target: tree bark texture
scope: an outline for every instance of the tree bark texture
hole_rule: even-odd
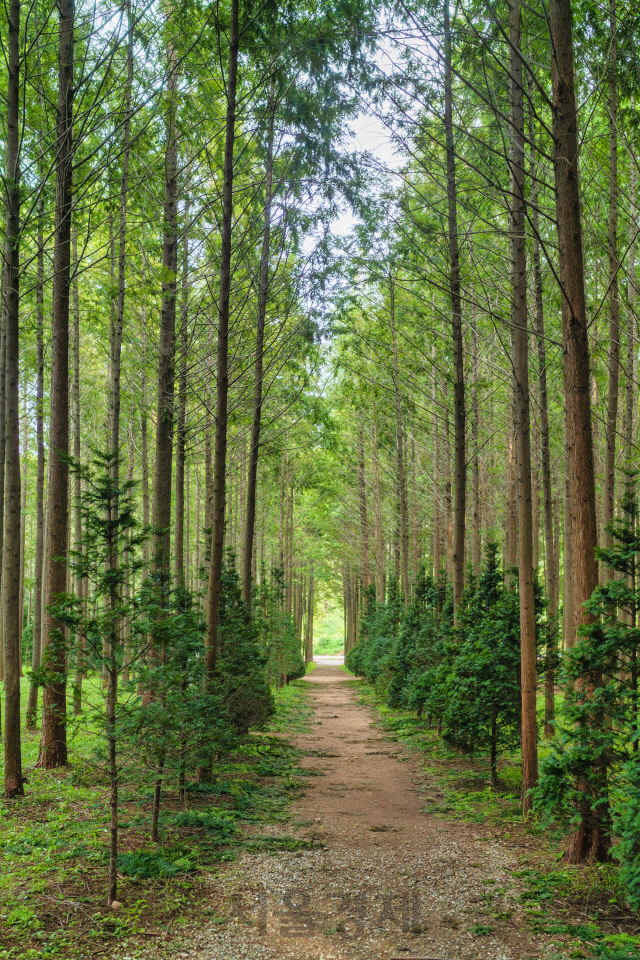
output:
[[[257,310],[256,337],[254,369],[254,385],[252,423],[247,480],[245,537],[244,544],[243,597],[248,609],[251,609],[252,564],[255,534],[257,477],[259,454],[263,388],[264,337],[267,301],[269,288],[269,273],[271,212],[273,188],[273,153],[275,110],[275,93],[273,79],[270,89],[265,182],[264,217]]]
[[[8,74],[7,101],[5,257],[4,309],[6,332],[6,382],[5,427],[6,451],[5,457],[4,542],[3,638],[4,642],[4,796],[9,798],[24,795],[21,748],[20,713],[20,608],[21,484],[19,438],[19,335],[20,303],[19,296],[20,260],[20,0],[10,0],[7,43]]]
[[[466,426],[462,318],[457,210],[457,198],[453,120],[452,53],[449,0],[444,1],[444,112],[447,172],[449,264],[450,268],[449,284],[451,301],[454,379],[454,522],[452,548],[454,625],[457,621],[457,609],[460,603],[464,586],[466,487],[466,459],[465,436]]]
[[[537,675],[537,660],[533,570],[531,455],[530,432],[530,408],[528,362],[527,293],[525,216],[525,156],[522,60],[520,49],[521,14],[519,0],[509,0],[511,126],[510,153],[511,188],[510,215],[511,276],[511,307],[516,458],[516,494],[518,534],[518,588],[520,612],[521,684],[522,711],[521,730],[522,782],[521,802],[525,812],[530,811],[532,803],[529,791],[536,785],[538,777],[536,699]]]
[[[68,510],[68,467],[63,458],[69,451],[69,317],[71,270],[72,175],[73,146],[74,52],[75,10],[73,0],[59,0],[59,19],[57,133],[55,224],[53,270],[51,350],[49,464],[45,591],[44,640],[43,663],[52,674],[43,691],[43,712],[39,764],[49,769],[67,764],[66,711],[66,654],[62,625],[53,618],[49,607],[66,588],[66,567],[64,559],[67,550]]]
[[[207,605],[207,633],[205,643],[205,666],[207,678],[211,682],[215,672],[217,652],[219,611],[223,558],[226,494],[229,371],[228,367],[230,298],[232,254],[234,146],[236,121],[236,98],[239,38],[238,20],[239,14],[239,0],[232,0],[229,42],[229,68],[227,80],[227,102],[224,159],[224,171],[221,251],[220,256],[220,282],[218,310],[216,425],[215,436],[212,517],[212,534]]]
[[[597,567],[595,555],[597,532],[592,432],[590,401],[590,371],[585,292],[578,162],[579,156],[571,13],[571,0],[550,0],[549,17],[552,49],[551,62],[553,106],[554,173],[559,254],[559,278],[561,282],[569,521],[569,536],[572,542],[572,562],[570,572],[573,591],[573,623],[568,625],[567,639],[573,640],[580,625],[591,620],[583,605],[597,587]],[[567,860],[574,863],[607,858],[608,840],[596,817],[584,818],[579,828],[571,835],[566,853]]]
[[[617,89],[617,41],[616,0],[609,0],[610,27],[608,73],[609,152],[609,188],[608,243],[609,279],[608,297],[609,315],[608,376],[607,408],[605,430],[605,469],[602,507],[603,511],[602,540],[604,548],[611,548],[612,536],[608,529],[614,520],[615,501],[616,442],[618,411],[620,344],[618,228]],[[614,570],[603,564],[601,575],[604,581],[612,578]]]

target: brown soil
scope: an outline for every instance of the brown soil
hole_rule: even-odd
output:
[[[306,678],[315,715],[310,732],[297,736],[294,742],[309,754],[302,763],[322,775],[310,778],[307,793],[292,806],[292,820],[301,837],[322,841],[323,849],[254,856],[244,855],[225,877],[225,893],[212,893],[212,904],[228,922],[204,931],[184,957],[223,960],[245,958],[327,960],[404,957],[505,959],[536,957],[550,948],[549,936],[533,936],[519,899],[520,889],[512,874],[520,866],[516,852],[498,844],[481,825],[447,821],[423,812],[414,760],[375,727],[368,709],[357,702],[348,675],[336,665],[321,665]]]

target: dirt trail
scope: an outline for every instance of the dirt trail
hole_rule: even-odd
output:
[[[177,956],[222,960],[246,958],[332,960],[413,957],[508,960],[538,956],[544,948],[540,938],[533,939],[518,898],[517,885],[510,874],[519,867],[517,857],[496,844],[480,825],[449,822],[421,812],[426,797],[417,790],[415,762],[374,727],[368,709],[357,702],[347,674],[337,666],[324,664],[308,675],[309,697],[315,711],[311,732],[297,736],[293,742],[313,753],[302,762],[323,774],[310,779],[305,795],[294,804],[287,832],[297,825],[298,835],[323,841],[323,849],[255,856],[244,855],[226,876],[226,900],[212,899],[216,911],[232,917],[226,924],[205,929],[191,951]]]

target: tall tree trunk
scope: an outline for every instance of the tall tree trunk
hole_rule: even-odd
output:
[[[460,603],[464,586],[466,487],[466,461],[465,440],[466,422],[461,299],[457,211],[457,203],[453,115],[452,68],[452,53],[449,0],[444,1],[444,111],[447,169],[448,229],[450,275],[449,280],[452,316],[452,327],[454,366],[454,511],[455,517],[452,548],[454,623],[457,623],[457,610]]]
[[[414,582],[417,580],[419,563],[421,556],[421,548],[419,542],[419,524],[418,507],[417,484],[417,457],[415,439],[415,426],[412,421],[411,432],[411,471],[412,503],[412,571]]]
[[[163,210],[164,231],[162,256],[163,266],[161,319],[160,323],[157,392],[157,408],[153,515],[154,537],[154,566],[158,572],[169,571],[174,412],[176,306],[178,177],[177,166],[178,141],[177,118],[178,67],[175,48],[170,43],[167,50],[168,70],[165,157],[164,169],[165,175]]]
[[[540,454],[542,478],[544,533],[545,552],[546,590],[549,603],[547,614],[548,621],[547,664],[545,675],[545,735],[548,739],[556,733],[553,721],[555,714],[555,678],[554,659],[557,651],[559,600],[559,558],[554,536],[553,521],[554,502],[552,490],[549,424],[545,326],[540,242],[535,144],[535,131],[532,110],[529,115],[529,138],[532,169],[531,186],[531,221],[533,236],[533,268],[535,297],[540,415]],[[533,92],[533,81],[530,79],[530,100]]]
[[[239,0],[232,0],[229,40],[229,67],[227,81],[227,103],[224,160],[224,171],[221,251],[220,256],[220,282],[218,310],[216,423],[214,461],[214,481],[212,511],[212,534],[207,606],[207,632],[205,644],[205,667],[208,683],[212,684],[216,666],[218,635],[218,624],[223,558],[226,494],[226,477],[228,410],[229,370],[228,353],[232,249],[234,147],[236,120],[236,100],[239,36],[238,24]]]
[[[636,350],[636,322],[635,318],[636,298],[636,284],[637,280],[635,260],[637,223],[636,192],[636,150],[630,149],[630,175],[629,196],[630,202],[629,229],[628,271],[627,300],[628,304],[626,336],[626,373],[625,406],[625,470],[632,471],[635,457],[633,440],[635,411],[637,399],[636,379],[637,375]],[[631,103],[635,108],[635,97]]]
[[[507,477],[505,526],[506,530],[505,543],[505,584],[510,585],[513,579],[511,571],[517,561],[517,523],[516,490],[516,456],[513,424],[508,423],[507,452]]]
[[[441,563],[441,547],[442,541],[440,525],[440,471],[438,397],[438,373],[436,363],[436,348],[435,343],[432,348],[433,388],[433,472],[433,509],[432,517],[433,539],[433,574],[435,579],[439,578]]]
[[[443,386],[443,393],[445,416],[445,489],[444,494],[446,524],[445,539],[447,579],[451,582],[453,578],[453,518],[451,460],[451,441],[447,383],[444,379]]]
[[[308,595],[307,624],[306,633],[305,656],[305,663],[310,663],[313,659],[313,625],[314,603],[314,569],[312,560],[310,568]]]
[[[472,319],[471,328],[472,354],[472,423],[471,427],[472,439],[472,540],[471,549],[473,574],[478,575],[480,571],[482,558],[481,533],[480,484],[479,455],[479,404],[478,393],[479,371],[477,320],[477,306],[475,300],[475,294],[472,288],[471,295],[471,315]],[[473,264],[473,256],[470,244],[470,260]]]
[[[369,542],[366,497],[365,469],[364,454],[364,432],[361,425],[358,437],[358,481],[360,516],[361,538],[361,572],[363,588],[364,592],[368,588],[370,581],[369,554]]]
[[[65,590],[68,517],[68,466],[64,458],[69,453],[69,312],[71,268],[71,252],[74,62],[74,0],[58,0],[59,15],[58,86],[55,227],[53,266],[51,367],[50,388],[50,414],[48,504],[43,662],[56,678],[44,686],[42,732],[38,764],[48,769],[67,764],[66,708],[66,653],[64,643],[57,639],[63,634],[62,625],[52,617],[50,606]]]
[[[619,268],[617,226],[618,187],[617,132],[617,39],[616,0],[609,0],[610,23],[608,76],[609,150],[609,193],[608,238],[609,282],[608,296],[609,312],[608,382],[606,423],[605,428],[605,469],[603,499],[603,529],[602,540],[604,548],[611,548],[612,536],[608,529],[614,519],[615,497],[616,444],[618,408],[620,353],[620,329],[618,273]],[[613,572],[610,567],[603,565],[600,575],[604,581],[611,579]]]
[[[578,165],[579,148],[574,83],[574,68],[571,11],[571,0],[550,0],[549,16],[552,51],[551,64],[553,100],[554,173],[559,254],[559,276],[562,292],[564,375],[570,527],[573,552],[571,571],[574,611],[571,637],[576,636],[579,626],[592,620],[583,605],[591,596],[597,584],[597,568],[595,554],[597,536],[590,400],[590,375]],[[601,860],[606,858],[609,844],[596,810],[596,817],[585,818],[570,838],[566,855],[569,862],[582,862],[587,859]]]
[[[393,364],[396,417],[396,431],[398,482],[400,506],[400,534],[402,587],[405,603],[409,603],[410,598],[409,577],[409,533],[406,474],[404,451],[404,435],[399,384],[398,356],[395,317],[395,289],[393,280],[390,280],[390,308],[393,349]]]
[[[79,463],[81,454],[80,377],[80,317],[77,242],[76,224],[72,224],[72,254],[74,269],[72,284],[73,318],[73,373],[72,394],[73,450],[74,459]],[[73,712],[77,715],[82,712],[82,685],[84,672],[83,639],[76,635],[76,664],[73,695]],[[76,471],[73,476],[74,505],[73,503],[74,529],[73,548],[79,550],[82,537],[81,520],[81,475]],[[76,590],[79,597],[83,597],[84,581],[79,578],[76,583]]]
[[[149,529],[150,517],[149,478],[147,405],[148,401],[147,382],[147,352],[146,307],[143,301],[141,308],[141,343],[142,361],[141,384],[141,402],[140,421],[141,455],[142,501],[143,523],[145,529]],[[148,539],[145,538],[142,549],[145,575],[148,571],[149,553]],[[143,250],[141,277],[143,289],[145,284],[146,272],[145,254]]]
[[[43,574],[44,520],[44,478],[45,466],[43,401],[44,397],[44,350],[43,346],[44,332],[44,199],[39,201],[38,218],[38,243],[36,300],[36,430],[37,465],[36,486],[36,533],[34,571],[33,642],[32,671],[38,670],[41,664],[42,642],[42,596]],[[27,710],[27,728],[35,729],[39,686],[33,682],[30,686]]]
[[[175,481],[176,493],[175,516],[175,572],[176,582],[181,585],[186,585],[185,568],[185,461],[186,439],[188,330],[189,252],[188,239],[190,208],[189,183],[185,200],[185,226],[183,236],[182,265],[182,276],[181,280],[182,292],[180,335],[180,359],[176,443],[176,462]]]
[[[380,604],[384,601],[385,588],[384,581],[384,554],[382,520],[382,508],[380,482],[379,459],[375,403],[372,409],[372,446],[374,477],[375,514],[375,538],[376,546],[375,550],[376,572],[376,599]]]
[[[112,472],[117,489],[119,477],[121,386],[120,388],[123,326],[126,288],[126,252],[127,212],[129,181],[130,137],[131,104],[133,77],[133,24],[129,0],[125,4],[128,21],[127,62],[127,75],[125,91],[125,109],[123,129],[122,161],[118,239],[118,258],[117,295],[112,343],[110,404],[111,424],[110,451],[113,457]],[[113,563],[117,563],[116,556]]]
[[[536,702],[537,660],[533,570],[531,456],[530,441],[530,409],[528,363],[527,294],[525,214],[525,156],[522,63],[520,48],[520,31],[521,17],[519,0],[511,0],[509,10],[511,125],[510,150],[510,191],[511,291],[512,301],[511,310],[514,381],[514,403],[517,475],[518,587],[520,614],[521,681],[522,712],[521,729],[522,781],[521,801],[524,811],[529,812],[532,804],[529,792],[536,784],[538,779]]]
[[[4,720],[4,797],[24,796],[21,749],[20,708],[20,629],[19,616],[21,500],[20,454],[19,449],[19,359],[20,181],[20,0],[10,0],[7,44],[8,64],[6,166],[5,194],[6,198],[4,312],[6,328],[6,387],[5,430],[6,444],[4,520],[4,594],[3,598],[4,678],[5,707]]]
[[[269,279],[270,237],[273,182],[273,152],[275,109],[275,98],[274,83],[272,78],[270,91],[265,184],[264,218],[258,298],[254,371],[254,387],[252,424],[247,482],[245,539],[244,544],[243,594],[247,608],[251,609],[251,579],[255,532],[257,476],[260,441],[263,385],[264,335]]]

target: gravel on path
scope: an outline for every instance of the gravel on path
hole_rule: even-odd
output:
[[[211,879],[211,910],[227,922],[204,924],[174,956],[188,960],[387,960],[393,957],[446,958],[453,960],[521,960],[541,956],[550,945],[546,936],[533,936],[520,901],[518,884],[511,875],[519,866],[516,854],[494,842],[480,825],[439,819],[421,810],[423,802],[415,783],[415,762],[373,725],[369,710],[358,702],[347,674],[336,663],[322,663],[306,677],[315,717],[310,732],[296,736],[292,742],[309,753],[302,762],[322,775],[309,778],[308,790],[292,806],[290,823],[268,828],[276,835],[279,831],[322,842],[322,849],[255,855],[245,853],[220,876]]]

